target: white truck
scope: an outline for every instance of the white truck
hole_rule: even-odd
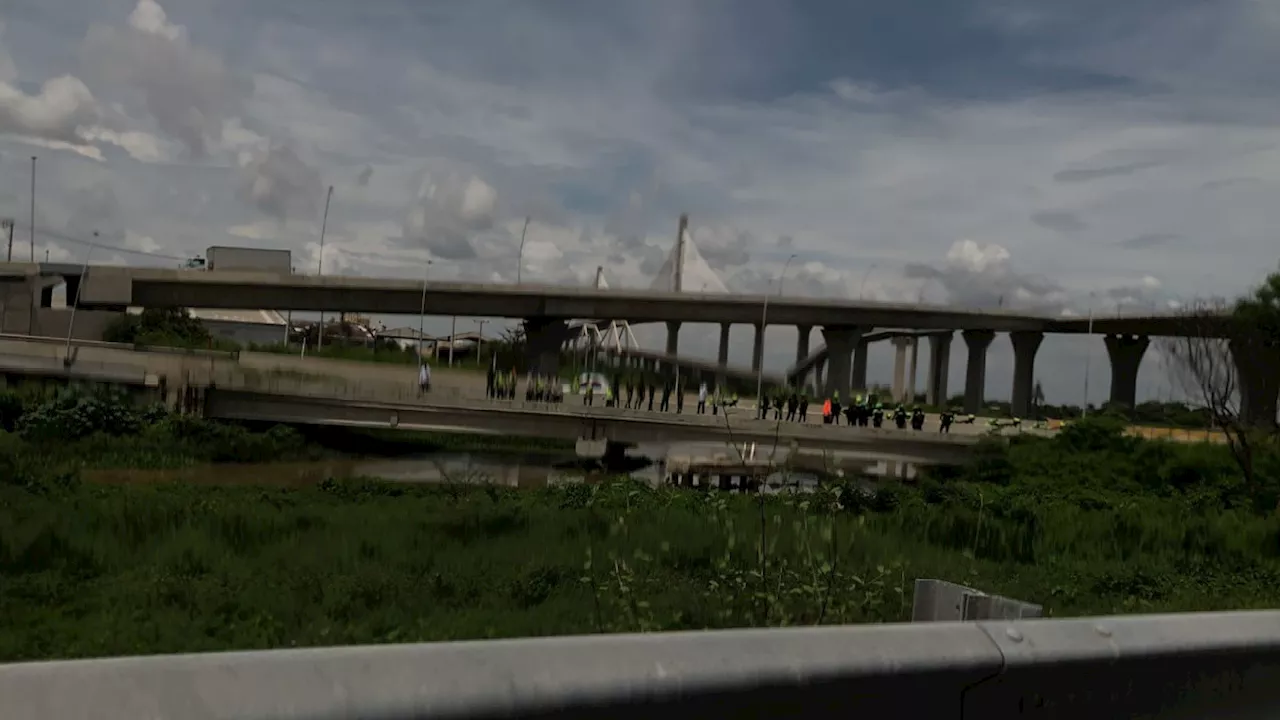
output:
[[[206,258],[206,269],[210,271],[257,271],[274,272],[287,274],[292,272],[291,251],[283,250],[223,246],[214,246],[207,249]]]

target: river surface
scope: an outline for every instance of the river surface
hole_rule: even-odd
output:
[[[90,482],[125,483],[251,484],[258,485],[307,486],[329,479],[376,478],[391,482],[495,484],[521,488],[536,488],[559,484],[589,482],[605,476],[583,468],[582,461],[571,452],[562,455],[530,454],[515,452],[445,452],[390,458],[338,458],[319,461],[205,465],[173,469],[150,470],[128,469],[86,470],[83,477]],[[661,483],[665,476],[664,457],[679,454],[700,456],[726,452],[726,446],[714,443],[688,443],[676,445],[638,446],[627,453],[644,465],[630,474],[634,478],[655,485]],[[830,463],[834,471],[848,476],[897,474],[891,464],[852,454],[836,456]],[[792,471],[784,478],[780,472],[769,478],[769,484],[778,487],[787,485],[810,488],[819,484],[818,473]],[[907,468],[907,478],[914,475],[914,468]]]

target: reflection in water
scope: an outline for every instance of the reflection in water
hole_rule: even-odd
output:
[[[243,484],[287,486],[309,486],[328,479],[378,478],[393,482],[420,483],[482,483],[524,488],[537,488],[556,484],[588,482],[601,478],[576,459],[506,453],[441,453],[430,455],[380,459],[345,458],[306,462],[253,464],[227,464],[158,470],[117,469],[84,471],[86,481],[106,483],[138,483]],[[824,476],[857,476],[914,477],[916,469],[908,464],[881,461],[849,453],[836,456],[808,456],[796,464],[807,469],[772,474],[765,484],[774,491],[789,488],[804,490],[816,487]],[[721,444],[684,444],[676,446],[640,446],[628,454],[640,458],[657,458],[631,474],[633,478],[656,486],[666,476],[665,459],[668,455],[707,456],[723,455],[727,447]],[[776,459],[783,460],[786,453],[781,451]]]

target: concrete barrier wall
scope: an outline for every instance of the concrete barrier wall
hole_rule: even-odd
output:
[[[1280,716],[1280,611],[1037,620],[937,623],[592,636],[147,657],[0,665],[0,716],[7,720],[181,718],[258,719],[273,718],[650,718],[667,716],[718,718],[983,718],[1044,717],[1261,719]]]

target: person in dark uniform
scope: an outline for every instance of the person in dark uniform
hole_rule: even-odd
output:
[[[950,408],[945,408],[940,415],[940,425],[939,432],[948,434],[951,426],[955,418],[955,412]]]
[[[809,404],[809,399],[807,393],[801,393],[798,402],[798,421],[802,423],[807,422],[807,411]]]
[[[669,412],[669,407],[672,390],[672,381],[668,378],[664,378],[662,389],[662,395],[659,410],[662,412]]]
[[[610,386],[612,391],[612,397],[607,403],[608,406],[616,406],[619,396],[623,389],[623,384],[622,377],[620,373],[615,372]]]
[[[647,387],[648,401],[647,410],[651,413],[654,409],[654,403],[656,391],[656,382],[652,375],[647,379]]]
[[[635,392],[635,382],[634,378],[629,376],[626,380],[626,394],[625,409],[631,409]]]
[[[842,413],[842,408],[839,393],[836,393],[832,398],[831,402],[832,406],[832,423],[839,426],[839,419]]]
[[[486,376],[486,398],[491,399],[495,398],[495,371],[492,365],[487,369]]]
[[[786,404],[787,406],[786,420],[793,423],[796,419],[797,409],[799,403],[797,393],[793,389],[787,398]]]
[[[676,410],[677,414],[682,413],[684,396],[684,387],[682,381],[677,377],[674,387],[674,391],[676,396]]]

